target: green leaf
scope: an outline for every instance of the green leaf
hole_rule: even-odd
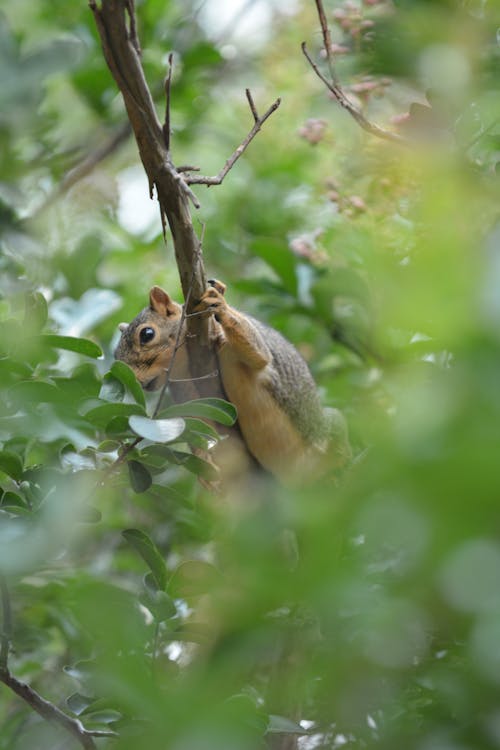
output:
[[[148,469],[141,463],[135,460],[131,460],[127,462],[132,488],[135,492],[139,494],[148,490],[152,484],[152,478]]]
[[[135,414],[140,414],[144,415],[144,409],[137,404],[109,403],[105,403],[92,408],[83,415],[87,420],[97,427],[104,428],[113,418],[117,417],[128,418]]]
[[[59,389],[53,384],[49,382],[40,380],[29,380],[20,382],[13,386],[8,392],[9,397],[20,409],[27,404],[36,403],[51,403],[63,400],[63,395]]]
[[[66,699],[66,703],[71,712],[77,716],[79,716],[81,713],[95,702],[95,699],[92,697],[85,696],[77,692],[71,695]]]
[[[9,357],[6,357],[0,360],[0,382],[4,388],[12,383],[13,384],[21,379],[27,380],[31,377],[33,370],[26,362],[19,362]],[[2,348],[0,344],[0,349]]]
[[[155,443],[146,446],[140,450],[137,451],[139,460],[144,464],[152,475],[162,474],[168,466],[169,463],[176,463],[172,458],[170,449],[165,447],[165,451],[159,451],[156,449],[164,447],[161,444]]]
[[[129,419],[130,426],[136,434],[153,442],[166,443],[172,442],[178,439],[185,429],[185,423],[183,419],[177,418],[155,420],[145,417],[133,415]]]
[[[53,334],[43,334],[40,338],[42,343],[54,348],[76,352],[95,359],[104,356],[101,348],[95,343],[88,339],[69,336],[65,336]]]
[[[197,69],[197,67],[205,69],[210,65],[215,65],[224,61],[218,49],[212,44],[203,40],[198,42],[186,50],[183,60],[183,64],[188,71]]]
[[[114,403],[123,401],[126,391],[126,389],[122,382],[107,372],[103,379],[101,388],[98,395],[101,400]]]
[[[97,447],[97,452],[108,453],[112,453],[116,451],[120,448],[120,442],[116,440],[106,439],[101,442]]]
[[[163,622],[171,619],[177,615],[177,609],[173,600],[165,591],[158,589],[153,575],[149,572],[145,579],[146,592],[141,598],[142,603],[149,609],[157,622]],[[154,583],[154,588],[152,588],[149,582],[152,578]]]
[[[105,428],[105,431],[107,435],[114,439],[124,439],[130,436],[130,429],[127,417],[122,417],[118,416],[112,418]]]
[[[85,718],[85,722],[88,726],[90,722],[93,725],[99,725],[103,724],[107,725],[118,721],[124,716],[119,712],[112,709],[93,711],[90,708],[84,712]]]
[[[122,383],[127,388],[134,398],[136,402],[145,407],[145,397],[144,392],[133,371],[128,365],[121,361],[115,361],[109,370],[110,374]]]
[[[75,698],[78,706],[78,698],[83,706],[86,700],[90,701],[82,709],[79,715],[87,717],[85,722],[87,725],[87,721],[94,723],[97,715],[102,712],[106,712],[119,713],[110,705],[111,703],[110,699],[104,697],[88,699],[86,696],[79,694],[75,694],[79,697]],[[106,723],[105,721],[101,723]]]
[[[167,571],[164,559],[156,546],[149,536],[142,531],[137,529],[127,529],[122,532],[122,535],[126,540],[139,554],[149,567],[157,587],[161,591],[165,591],[167,580]]]
[[[70,450],[66,450],[61,455],[61,463],[63,467],[69,467],[74,471],[79,471],[87,469],[91,471],[95,469],[95,462],[92,456]]]
[[[206,452],[212,448],[218,442],[224,438],[209,424],[199,419],[193,418],[185,418],[186,428],[184,435],[185,442],[189,444],[191,448],[196,447]]]
[[[192,417],[209,419],[227,426],[233,425],[236,421],[237,417],[237,411],[234,405],[222,399],[214,398],[204,398],[170,406],[162,412],[162,416],[169,417],[179,416],[184,417]]]
[[[224,719],[232,726],[243,726],[248,729],[251,729],[262,737],[267,730],[269,721],[268,715],[259,707],[250,695],[243,693],[238,693],[227,698],[224,703]]]
[[[55,300],[50,306],[51,316],[59,325],[62,331],[71,331],[79,335],[92,329],[99,323],[104,320],[120,307],[121,301],[119,297],[114,291],[107,289],[87,289],[79,300],[67,298]]]
[[[173,573],[168,583],[168,591],[173,598],[179,598],[188,600],[194,598],[204,595],[221,582],[221,575],[217,568],[209,563],[197,560],[189,560],[179,565]]]
[[[91,524],[99,523],[102,519],[102,513],[96,508],[90,505],[84,505],[80,510],[77,516],[78,520],[82,523],[86,523]]]
[[[279,715],[269,714],[269,722],[267,728],[267,733],[280,733],[306,735],[307,731],[297,723],[285,717]]]
[[[0,507],[3,510],[10,511],[14,513],[25,512],[28,510],[27,504],[23,497],[15,493],[8,491],[9,492],[4,492],[0,500]]]
[[[70,676],[82,683],[86,683],[95,680],[96,673],[97,669],[95,659],[88,659],[76,662],[74,665],[67,665],[63,666],[63,671]]]
[[[26,295],[24,321],[24,326],[33,333],[37,331],[41,331],[47,322],[48,312],[47,302],[43,294],[39,292],[31,292]]]
[[[21,479],[23,472],[23,465],[21,460],[17,454],[9,451],[0,452],[0,470],[17,481]]]
[[[220,479],[220,474],[218,469],[211,463],[195,455],[181,451],[170,450],[168,455],[164,454],[171,462],[182,466],[189,471],[197,476],[210,481],[215,481]]]
[[[199,419],[188,417],[184,419],[186,428],[185,430],[187,438],[192,433],[200,435],[211,441],[219,441],[221,437],[215,428],[206,422]]]
[[[216,481],[220,479],[220,473],[216,466],[209,462],[197,456],[189,454],[185,454],[185,458],[181,462],[184,468],[185,468],[192,473],[201,478],[210,481]]]
[[[253,253],[261,258],[272,268],[282,281],[287,290],[293,294],[296,294],[297,288],[296,265],[296,261],[286,242],[266,237],[265,239],[257,238],[251,243],[250,248]]]

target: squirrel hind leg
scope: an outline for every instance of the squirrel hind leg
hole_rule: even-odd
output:
[[[224,295],[227,287],[224,283],[216,279],[209,279],[208,278],[207,283],[214,288],[222,295]]]

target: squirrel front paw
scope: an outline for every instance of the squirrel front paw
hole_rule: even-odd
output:
[[[227,306],[226,300],[224,299],[225,285],[220,282],[213,280],[208,281],[211,285],[204,293],[194,311],[201,313],[205,312],[213,314],[217,321],[222,312]]]
[[[225,284],[219,280],[215,279],[208,279],[208,283],[210,287],[214,288],[218,291],[223,295],[225,294],[226,288],[226,284]]]

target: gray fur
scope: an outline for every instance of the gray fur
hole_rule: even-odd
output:
[[[328,421],[320,401],[315,382],[305,361],[292,344],[277,331],[252,317],[246,315],[263,339],[272,355],[273,368],[274,372],[269,389],[278,404],[289,417],[306,442],[310,444],[325,440],[329,434]]]

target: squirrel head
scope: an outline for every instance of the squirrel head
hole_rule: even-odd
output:
[[[149,302],[149,307],[144,308],[129,324],[121,323],[119,327],[121,331],[121,337],[114,354],[115,358],[124,362],[133,370],[142,386],[145,390],[154,390],[162,387],[165,383],[166,375],[174,350],[180,324],[182,309],[181,305],[172,300],[168,294],[160,287],[155,286],[150,289]]]

